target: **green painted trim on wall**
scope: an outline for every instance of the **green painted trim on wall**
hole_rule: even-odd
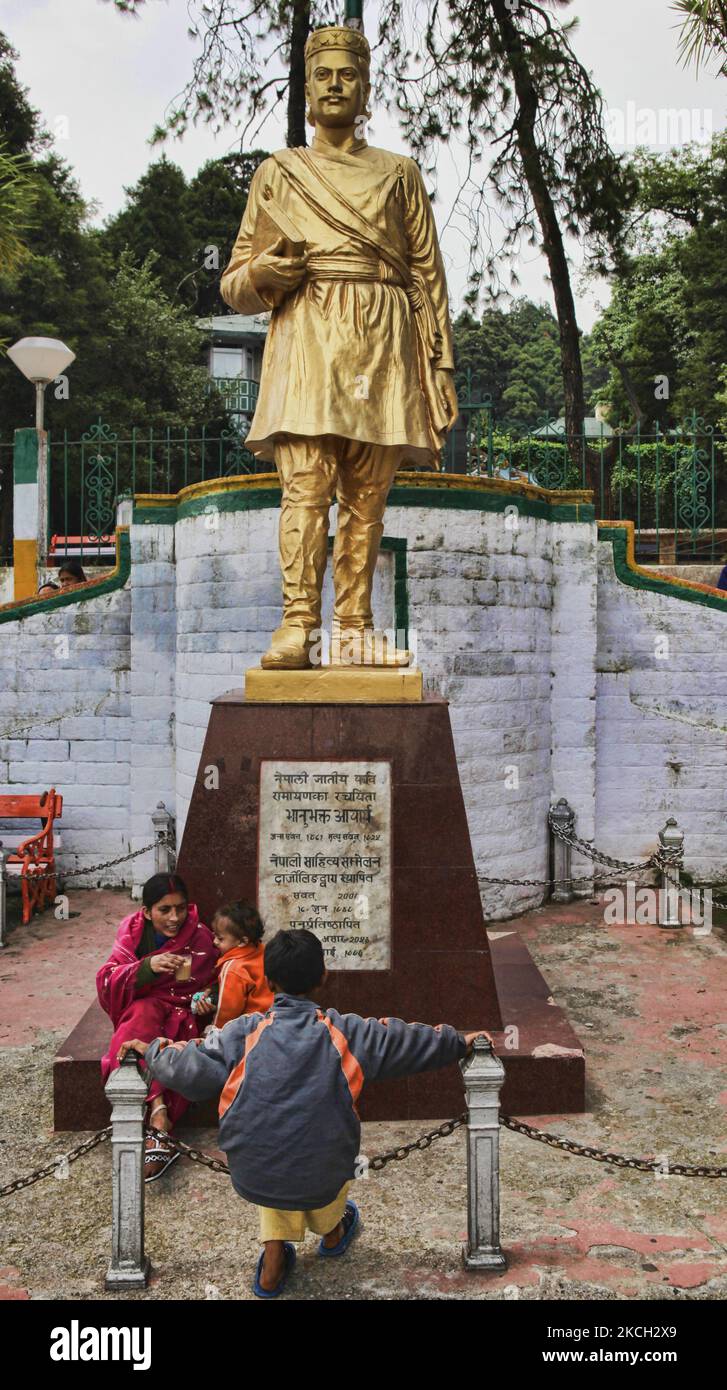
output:
[[[408,633],[409,621],[408,568],[408,561],[407,542],[406,538],[389,538],[383,537],[382,544],[388,539],[388,547],[394,554],[394,590],[395,624],[397,633],[403,631],[403,646],[408,647],[409,637]]]
[[[592,504],[579,501],[562,503],[539,496],[528,496],[524,490],[500,491],[455,486],[451,487],[413,487],[405,483],[395,484],[389,497],[389,506],[426,507],[503,513],[507,507],[516,506],[520,514],[553,522],[577,522],[591,524],[595,521],[595,509]],[[223,479],[226,489],[217,493],[212,490],[202,495],[177,502],[170,497],[155,505],[144,502],[137,503],[134,509],[134,524],[173,524],[177,520],[216,511],[231,512],[276,507],[281,503],[279,485],[247,486],[234,491],[229,488],[229,480]]]
[[[48,613],[70,605],[95,599],[123,588],[131,574],[131,560],[130,541],[128,529],[121,529],[116,532],[117,555],[115,568],[111,574],[98,581],[91,580],[86,586],[49,598],[40,600],[35,597],[15,603],[7,604],[0,607],[0,624],[22,620],[38,613]]]
[[[13,477],[14,485],[33,484],[38,483],[38,460],[39,456],[38,435],[35,428],[25,428],[14,431],[13,466]]]
[[[389,497],[389,506],[421,507],[502,513],[509,507],[515,506],[521,515],[557,522],[573,522],[592,523],[595,519],[595,508],[589,503],[553,503],[544,498],[527,496],[522,493],[509,493],[469,490],[462,488],[447,490],[440,488],[410,488],[403,485],[393,489]]]
[[[166,506],[148,507],[135,505],[133,511],[133,525],[174,525],[178,518],[178,510],[176,504],[171,504]]]
[[[634,589],[658,593],[671,598],[693,603],[727,613],[727,593],[724,598],[706,589],[698,588],[676,578],[668,579],[635,564],[629,557],[629,528],[622,526],[611,526],[607,523],[598,523],[598,542],[611,542],[615,574],[620,582]]]

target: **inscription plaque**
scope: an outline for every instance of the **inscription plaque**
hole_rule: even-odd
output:
[[[391,916],[391,769],[389,761],[330,761],[285,759],[261,761],[258,866],[258,906],[269,938],[275,930],[306,928],[315,932],[323,946],[328,970],[385,970],[390,968]]]

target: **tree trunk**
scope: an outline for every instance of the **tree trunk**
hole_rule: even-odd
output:
[[[538,102],[521,39],[505,0],[491,0],[493,13],[513,79],[518,105],[516,124],[518,144],[525,174],[542,233],[544,251],[548,261],[559,328],[565,411],[565,424],[569,455],[574,463],[581,469],[585,409],[580,339],[567,259],[557,213],[543,170],[535,131],[538,109]],[[596,506],[600,511],[600,485],[598,457],[587,451],[586,456],[586,485],[594,490]],[[604,514],[608,514],[607,499],[604,495]]]
[[[304,86],[305,82],[304,47],[311,29],[310,0],[294,0],[290,32],[290,61],[287,121],[287,147],[305,146],[307,142],[305,113],[306,105]]]

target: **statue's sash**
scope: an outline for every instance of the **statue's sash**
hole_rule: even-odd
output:
[[[328,179],[306,149],[297,148],[278,152],[272,156],[283,177],[299,197],[304,200],[321,220],[351,241],[359,242],[369,255],[374,254],[392,267],[400,277],[412,309],[415,327],[420,382],[426,405],[433,450],[436,457],[443,443],[448,423],[447,409],[437,383],[436,364],[441,354],[442,335],[436,320],[426,282],[418,270],[411,267],[377,228],[373,227]],[[402,175],[403,169],[400,163],[386,181],[392,187]]]

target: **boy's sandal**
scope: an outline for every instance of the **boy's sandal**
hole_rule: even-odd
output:
[[[296,1251],[294,1245],[289,1242],[284,1242],[284,1259],[285,1265],[283,1274],[277,1285],[273,1289],[267,1290],[261,1285],[260,1280],[264,1258],[265,1250],[261,1251],[257,1265],[253,1285],[253,1292],[258,1298],[267,1299],[277,1298],[283,1291],[296,1261]]]
[[[144,1159],[144,1182],[149,1183],[160,1177],[180,1156],[178,1151],[172,1150],[164,1140],[164,1131],[159,1131],[160,1138],[156,1140],[147,1137]]]
[[[356,1203],[352,1200],[347,1200],[342,1220],[343,1234],[338,1243],[332,1247],[326,1247],[322,1238],[318,1248],[318,1254],[323,1257],[338,1257],[345,1254],[350,1244],[360,1227],[360,1213]]]

